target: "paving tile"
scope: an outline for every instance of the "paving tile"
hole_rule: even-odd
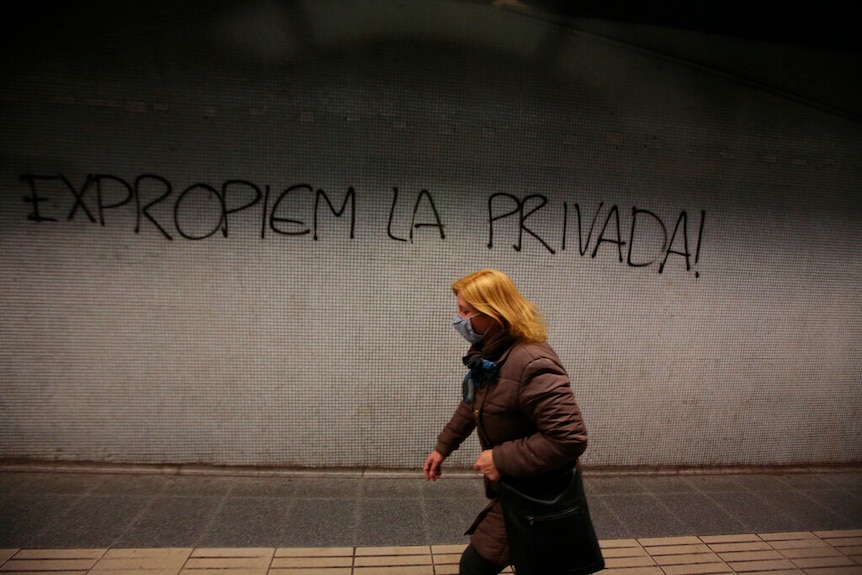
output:
[[[703,553],[712,553],[710,547],[702,543],[695,544],[675,545],[664,545],[660,546],[644,545],[646,552],[653,556],[686,554]]]
[[[721,507],[743,525],[742,533],[772,532],[780,529],[793,520],[792,516],[776,505],[772,504],[770,495],[761,495],[750,492],[739,492],[730,497],[715,500]]]
[[[824,537],[822,540],[826,543],[836,547],[840,547],[857,546],[862,545],[862,536],[857,537]]]
[[[63,550],[59,549],[36,549],[34,550],[22,550],[0,565],[0,572],[6,573],[15,572],[27,572],[31,573],[38,572],[68,572],[85,573],[91,569],[104,552],[104,550],[74,549]]]
[[[846,490],[826,490],[810,492],[805,495],[841,519],[829,524],[813,525],[807,527],[817,529],[829,528],[834,529],[840,529],[858,527],[859,523],[858,519],[862,516],[862,484],[857,489],[857,494]]]
[[[40,537],[40,533],[53,526],[62,526],[65,518],[74,504],[80,496],[76,494],[45,494],[37,492],[32,494],[28,494],[18,490],[15,495],[6,496],[0,499],[0,515],[3,519],[5,524],[0,531],[0,546],[8,548],[14,547],[18,548],[51,547],[53,542]]]
[[[832,509],[798,492],[778,492],[769,494],[769,504],[780,510],[781,514],[775,518],[781,520],[780,529],[756,529],[757,532],[786,530],[787,531],[812,530],[827,527],[842,527],[850,525],[849,521],[836,509]]]
[[[202,557],[198,558],[190,558],[185,562],[184,569],[266,569],[270,564],[271,559],[268,557]]]
[[[857,565],[855,566],[830,567],[805,569],[805,573],[808,575],[862,575],[862,565]]]
[[[772,571],[785,570],[797,570],[797,568],[790,560],[783,559],[777,559],[758,561],[741,561],[735,562],[727,561],[728,565],[737,573]]]
[[[163,559],[184,560],[188,558],[194,550],[193,548],[117,548],[109,549],[104,555],[103,559]]]
[[[271,565],[271,569],[304,568],[345,567],[351,567],[353,564],[353,556],[319,556],[317,557],[277,557],[272,559]]]
[[[146,563],[137,566],[119,565],[116,567],[108,567],[102,568],[97,571],[93,570],[88,571],[88,575],[149,575],[178,575],[182,570],[182,565],[177,565],[155,564]]]
[[[654,496],[668,508],[684,525],[689,526],[687,530],[695,534],[724,533],[735,533],[747,531],[744,523],[715,501],[701,493],[694,492],[692,493],[659,493]],[[695,532],[692,526],[696,526]]]
[[[753,492],[760,492],[769,494],[779,492],[795,491],[794,488],[783,480],[783,474],[763,473],[765,474],[751,474],[740,478],[745,484],[747,489]]]
[[[862,566],[857,564],[851,559],[843,555],[834,555],[836,556],[803,558],[793,558],[792,560],[795,565],[803,569],[808,569],[828,567],[858,566]]]
[[[807,531],[803,531],[799,532],[788,532],[766,533],[761,533],[757,535],[761,540],[773,542],[776,541],[797,541],[814,540],[819,538],[814,533]]]
[[[430,499],[426,497],[423,508],[424,514],[424,526],[432,536],[430,542],[438,544],[466,544],[468,538],[462,534],[471,524],[477,515],[486,504],[485,500],[478,498],[468,500],[460,499]]]
[[[781,549],[780,552],[783,556],[791,559],[817,557],[826,557],[831,556],[848,555],[828,545],[821,545],[819,546],[800,548]]]
[[[718,543],[709,545],[712,551],[719,553],[743,552],[760,551],[768,551],[773,549],[768,543],[761,541],[752,541],[750,542],[728,543]]]
[[[666,507],[653,495],[648,493],[641,495],[610,495],[604,496],[605,502],[613,508],[615,514],[623,525],[636,526],[638,531],[651,533],[655,537],[668,537],[677,536],[687,533],[687,526]],[[602,534],[601,537],[607,538],[607,534]]]
[[[355,499],[359,498],[362,488],[362,482],[352,478],[326,477],[317,477],[313,478],[303,478],[295,480],[295,487],[294,496],[298,499]]]
[[[131,526],[136,518],[147,508],[152,499],[147,497],[120,495],[86,495],[78,498],[60,523],[51,523],[38,534],[38,543],[55,547],[113,547],[118,535]]]
[[[640,543],[635,539],[621,539],[615,540],[612,539],[608,540],[600,540],[600,546],[603,550],[606,549],[610,549],[620,547],[641,547]]]
[[[220,502],[219,498],[209,497],[169,496],[153,499],[150,504],[123,533],[118,536],[113,546],[131,548],[155,548],[173,546],[195,547],[218,509]]]
[[[227,497],[215,512],[212,520],[207,524],[196,541],[196,545],[208,547],[233,546],[241,547],[248,546],[274,547],[282,543],[292,502],[282,498],[256,497]]]
[[[601,571],[602,575],[665,575],[663,570],[657,566],[652,567],[624,567],[620,568],[608,567],[605,570]]]
[[[805,571],[794,567],[795,568],[790,568],[768,569],[765,571],[741,572],[736,573],[752,573],[755,575],[806,575]]]
[[[286,515],[285,524],[289,527],[282,532],[282,545],[299,547],[320,546],[333,546],[337,547],[352,546],[356,538],[356,531],[354,521],[357,503],[354,499],[339,500],[328,498],[317,498],[298,501]]]
[[[780,550],[788,549],[802,549],[831,548],[832,546],[828,542],[813,536],[811,538],[805,539],[779,540],[768,541],[768,543],[772,548]]]
[[[640,556],[649,556],[649,553],[643,548],[639,546],[635,547],[612,547],[602,548],[602,553],[605,558],[633,557]]]
[[[859,559],[862,555],[862,546],[852,546],[848,547],[837,547],[836,549],[848,556],[852,557],[856,560],[862,563]]]
[[[353,575],[435,575],[433,566],[397,566],[391,567],[387,566],[357,567],[353,567]]]
[[[849,530],[838,530],[816,531],[815,530],[814,535],[825,539],[858,537],[862,538],[862,529],[851,529]]]
[[[679,545],[700,544],[701,540],[697,537],[693,536],[682,536],[680,537],[643,538],[637,540],[639,544],[645,547],[674,546]]]
[[[193,550],[190,556],[192,558],[217,558],[221,557],[234,558],[271,558],[274,554],[275,548],[235,548],[229,547],[227,548],[197,548]]]
[[[102,557],[107,551],[107,549],[21,549],[15,556],[15,560],[22,559],[89,559],[96,560]]]
[[[731,543],[752,542],[761,541],[761,538],[755,534],[727,534],[729,535],[699,536],[699,539],[705,543],[710,544]]]
[[[104,475],[87,473],[64,473],[35,472],[27,473],[25,481],[19,485],[16,491],[16,495],[38,496],[51,495],[83,495],[97,490],[99,485],[106,480]]]
[[[458,554],[440,555],[436,555],[432,556],[433,563],[438,568],[445,565],[459,565],[460,561],[461,554],[459,552]]]
[[[460,544],[454,545],[431,545],[431,552],[436,555],[437,554],[452,554],[456,553],[460,555],[466,547],[466,545]]]
[[[11,571],[82,571],[86,572],[92,568],[96,560],[92,559],[25,559],[21,560],[15,559],[11,559],[5,563],[0,567],[0,571],[4,572]]]
[[[193,548],[156,548],[150,549],[139,548],[135,549],[110,549],[105,554],[96,564],[91,571],[91,575],[107,575],[111,573],[127,573],[131,571],[141,571],[149,573],[179,573],[188,558],[192,552]]]
[[[352,575],[352,568],[350,567],[339,568],[338,566],[333,568],[299,568],[277,569],[270,569],[267,575]]]
[[[4,472],[0,472],[0,493],[8,495],[14,495],[17,490],[26,486],[29,481],[31,473],[17,472]]]
[[[431,552],[430,546],[388,546],[384,547],[358,547],[354,550],[357,557],[364,556],[371,556],[390,555],[394,556],[403,555],[423,555]]]
[[[603,539],[614,539],[627,538],[634,534],[633,530],[636,526],[623,523],[616,515],[612,509],[605,500],[604,496],[598,495],[590,497],[589,502],[592,522],[598,536]]]
[[[427,528],[424,517],[421,511],[421,504],[418,500],[402,499],[396,499],[386,500],[384,505],[382,499],[359,499],[357,506],[358,516],[355,530],[356,534],[355,542],[359,546],[392,545],[413,545],[427,543]]]
[[[727,475],[693,475],[685,478],[687,482],[697,489],[700,493],[721,494],[720,497],[732,497],[734,492],[748,491],[745,480],[745,476]]]
[[[362,481],[361,486],[360,497],[374,499],[421,499],[423,491],[424,478],[413,479],[401,478],[378,478],[373,481]]]
[[[181,570],[179,575],[268,575],[268,567],[256,568],[227,568],[216,566],[211,568],[184,568]]]
[[[486,500],[484,494],[483,483],[478,474],[475,478],[445,477],[441,480],[421,482],[422,497],[428,500],[456,500],[467,506],[472,502],[479,506],[477,512],[482,508]]]
[[[653,556],[654,561],[660,566],[675,565],[689,565],[705,563],[724,563],[717,555],[710,553],[691,554],[666,556]]]
[[[283,477],[236,477],[234,480],[230,490],[229,497],[234,498],[252,497],[271,498],[285,498],[295,496],[297,491],[297,482],[291,478]]]
[[[396,556],[361,556],[354,557],[354,567],[381,566],[405,566],[428,565],[432,565],[433,561],[430,555],[400,555]]]
[[[644,492],[651,492],[655,494],[673,494],[696,493],[697,489],[688,478],[680,476],[652,476],[648,477],[635,478],[641,486]]]
[[[49,571],[32,570],[28,571],[18,571],[12,570],[8,571],[4,570],[0,570],[3,575],[85,575],[89,572],[85,570],[79,571],[69,571],[61,570],[57,571],[53,570]]]
[[[766,550],[764,551],[744,551],[721,553],[718,554],[721,559],[729,563],[735,563],[761,561],[780,560],[785,558],[782,554],[774,550]]]
[[[648,555],[644,556],[631,556],[611,558],[611,557],[605,559],[605,563],[608,568],[617,568],[640,567],[652,566],[657,564],[656,563],[651,556]]]
[[[221,497],[229,494],[237,478],[228,476],[210,476],[195,474],[188,475],[173,475],[168,477],[161,494],[168,497]]]
[[[611,477],[585,477],[584,481],[588,499],[592,496],[611,494],[643,494],[648,492],[643,481],[639,481],[637,477],[631,476]]]
[[[93,489],[92,494],[97,495],[148,496],[154,497],[162,494],[171,481],[170,476],[160,475],[122,474],[124,475],[111,475],[105,476],[104,480]]]
[[[354,547],[330,547],[326,548],[320,547],[291,547],[287,548],[276,548],[274,557],[324,557],[345,556],[352,557],[354,553]]]
[[[715,563],[692,564],[680,565],[674,565],[662,566],[662,569],[666,575],[702,575],[728,573],[733,572],[727,564],[720,562]]]
[[[291,567],[284,569],[270,569],[267,575],[350,575],[353,571],[352,567]]]

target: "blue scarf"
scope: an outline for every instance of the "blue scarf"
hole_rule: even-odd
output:
[[[462,389],[463,401],[468,405],[472,404],[476,390],[481,388],[486,383],[495,379],[499,371],[499,367],[497,363],[479,357],[471,359],[464,358],[464,363],[470,369],[462,381]]]

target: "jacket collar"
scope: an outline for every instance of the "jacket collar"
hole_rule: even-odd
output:
[[[517,338],[497,324],[495,322],[489,329],[482,341],[472,345],[467,354],[463,359],[465,364],[472,359],[480,358],[499,363],[504,359],[508,352],[516,342]]]

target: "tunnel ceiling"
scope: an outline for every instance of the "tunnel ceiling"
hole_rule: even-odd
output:
[[[496,6],[565,18],[588,18],[620,23],[641,24],[749,39],[842,50],[859,50],[862,45],[858,16],[851,3],[825,2],[810,2],[802,3],[728,0],[724,1],[669,1],[647,2],[640,0],[497,0]]]
[[[862,122],[862,39],[853,3],[823,2],[795,3],[758,0],[659,1],[627,0],[426,0],[396,2],[399,9],[427,14],[429,9],[443,13],[459,3],[501,11],[554,23],[558,34],[582,31],[704,68],[844,116],[855,122]],[[212,20],[235,12],[238,6],[268,5],[296,15],[321,7],[320,0],[125,0],[93,0],[81,1],[33,0],[19,3],[4,2],[0,7],[0,46],[6,61],[5,69],[7,80],[17,63],[18,69],[68,53],[97,46],[97,58],[108,53],[104,42],[114,42],[116,50],[141,53],[141,43],[156,42],[164,35],[163,25],[168,22],[172,33],[190,37],[200,33]],[[325,0],[325,11],[337,19],[340,11],[362,10],[371,19],[382,3]]]

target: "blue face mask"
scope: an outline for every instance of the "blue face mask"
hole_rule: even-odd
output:
[[[483,339],[484,334],[477,334],[473,329],[471,319],[476,316],[464,317],[457,313],[453,319],[452,324],[456,331],[470,343],[473,344],[477,343]]]

